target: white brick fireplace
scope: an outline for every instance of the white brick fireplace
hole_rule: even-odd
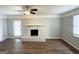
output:
[[[45,37],[43,34],[43,30],[42,29],[43,25],[39,24],[26,24],[25,27],[25,34],[27,35],[23,35],[23,37],[22,41],[36,41],[41,42],[41,41],[45,42],[47,40],[43,37]],[[33,31],[34,31],[34,32],[33,33]],[[36,32],[35,33],[35,31],[36,31]],[[32,33],[31,34],[31,32],[32,32]]]

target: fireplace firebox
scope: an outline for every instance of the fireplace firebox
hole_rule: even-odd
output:
[[[38,36],[38,29],[31,29],[31,36]]]

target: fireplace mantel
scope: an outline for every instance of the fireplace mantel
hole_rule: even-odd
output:
[[[43,25],[41,24],[27,24],[24,26],[29,27],[38,27]]]

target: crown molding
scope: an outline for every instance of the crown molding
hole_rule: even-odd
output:
[[[26,15],[24,16],[7,16],[7,18],[60,18],[60,15]]]
[[[74,9],[70,11],[60,15],[61,17],[65,17],[77,15],[79,14],[79,8],[75,8],[77,9]]]

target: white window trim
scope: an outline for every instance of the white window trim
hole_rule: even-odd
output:
[[[73,36],[79,38],[79,35],[74,33],[73,32]]]
[[[79,38],[79,34],[75,33],[74,32],[74,18],[75,16],[79,16],[79,15],[75,15],[74,17],[73,15],[73,36],[77,38]]]

